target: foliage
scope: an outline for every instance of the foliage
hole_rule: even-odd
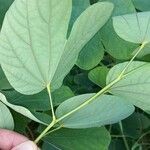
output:
[[[37,144],[42,140],[40,145],[43,150],[55,149],[70,150],[89,150],[114,150],[127,149],[125,150],[149,149],[150,109],[150,15],[149,0],[63,0],[14,0],[0,0],[0,24],[2,24],[0,35],[0,93],[0,128],[4,128],[17,131],[27,136]]]

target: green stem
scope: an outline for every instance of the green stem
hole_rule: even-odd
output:
[[[35,143],[38,143],[39,140],[44,137],[49,130],[57,123],[61,121],[67,117],[74,113],[82,108],[87,105],[95,99],[101,95],[104,94],[109,91],[110,88],[115,84],[121,80],[124,76],[124,74],[132,62],[141,51],[147,43],[148,42],[144,42],[141,46],[137,52],[129,62],[124,69],[116,79],[109,84],[96,94],[92,97],[73,110],[61,117],[57,119],[56,118],[54,112],[52,100],[51,96],[50,87],[48,84],[47,89],[49,94],[51,107],[52,111],[53,119],[52,123],[45,129],[35,141]]]
[[[120,78],[123,76],[126,71],[133,61],[138,55],[140,53],[147,43],[148,42],[144,42],[144,44],[143,42],[139,49],[132,58],[129,62],[125,67],[119,76],[120,76]]]
[[[46,126],[48,127],[38,136],[34,142],[36,145],[46,134],[55,124],[55,120],[54,120],[48,125],[50,126]]]
[[[48,93],[49,97],[50,103],[52,114],[53,121],[54,120],[56,120],[55,113],[54,112],[53,103],[51,95],[50,85],[48,85],[47,88]]]
[[[62,125],[48,132],[43,136],[45,136],[49,135],[49,134],[61,129],[63,126]]]
[[[56,120],[56,122],[59,122],[69,116],[82,108],[88,104],[101,95],[107,92],[109,89],[111,87],[121,79],[119,78],[116,79],[108,85],[105,87],[100,91],[92,97],[86,101],[76,108],[63,116]]]
[[[124,134],[122,123],[121,121],[119,124],[122,135],[123,140],[126,148],[128,150],[130,150],[128,143],[126,139],[126,136]]]

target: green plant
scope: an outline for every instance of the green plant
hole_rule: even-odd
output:
[[[90,6],[90,1],[62,0],[15,0],[6,14],[1,31],[0,38],[0,61],[2,69],[1,74],[3,81],[0,97],[0,111],[0,128],[14,129],[14,123],[13,118],[7,106],[13,110],[12,115],[16,116],[15,121],[23,116],[14,115],[17,112],[38,123],[33,125],[28,124],[28,119],[22,118],[23,123],[18,123],[18,127],[22,133],[26,133],[23,129],[27,128],[31,137],[35,139],[35,143],[39,143],[41,139],[45,142],[42,149],[49,149],[58,145],[62,150],[70,150],[73,144],[74,150],[91,149],[95,150],[100,149],[108,149],[111,138],[109,133],[104,126],[120,122],[119,127],[124,143],[126,150],[131,149],[124,132],[124,125],[121,121],[129,116],[134,112],[136,107],[136,114],[140,111],[144,112],[143,121],[148,120],[150,109],[150,102],[149,98],[150,88],[150,67],[149,58],[144,58],[150,54],[150,12],[136,12],[135,8],[131,0],[127,2],[111,0],[102,0]],[[134,139],[132,150],[143,145]],[[32,133],[30,128],[35,126],[38,125],[38,129]],[[26,125],[26,128],[20,128],[20,124]],[[74,142],[68,137],[74,137]],[[40,132],[36,139],[33,137]],[[124,2],[125,4],[124,8],[121,7]],[[115,8],[118,4],[121,8]],[[112,125],[108,130],[111,132]],[[148,128],[150,123],[144,128]],[[63,139],[56,138],[61,136]],[[64,139],[68,139],[68,143]],[[76,64],[78,66],[72,67]],[[87,141],[90,139],[91,143]]]

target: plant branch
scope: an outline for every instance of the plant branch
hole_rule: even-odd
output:
[[[36,145],[47,133],[55,124],[55,120],[54,120],[48,125],[50,126],[46,126],[48,127],[38,136],[34,142]]]
[[[120,120],[119,124],[122,135],[123,140],[126,148],[128,150],[130,150],[128,143],[126,139],[126,136],[124,134],[122,123]]]
[[[124,74],[133,61],[142,50],[147,43],[148,42],[144,42],[140,47],[138,51],[137,52],[128,63],[126,66],[117,78],[110,83],[100,91],[92,97],[83,103],[79,106],[63,116],[57,119],[56,118],[54,112],[52,100],[51,96],[50,87],[48,84],[47,89],[49,94],[51,107],[52,110],[53,120],[50,124],[40,135],[35,141],[35,143],[38,143],[40,139],[44,137],[51,128],[57,123],[61,121],[72,114],[79,110],[87,105],[95,99],[101,95],[107,93],[112,86],[121,80],[124,76]]]
[[[48,85],[47,88],[48,93],[50,102],[51,110],[52,112],[52,116],[53,120],[56,120],[56,117],[55,116],[53,103],[51,95],[50,85]]]

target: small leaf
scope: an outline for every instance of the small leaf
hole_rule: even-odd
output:
[[[48,143],[47,148],[43,149],[45,150],[49,150],[51,146],[57,149],[70,150],[71,148],[71,147],[75,150],[85,150],[86,147],[86,150],[104,150],[108,149],[108,147],[110,143],[111,138],[109,132],[103,127],[100,128],[84,129],[77,130],[73,129],[62,129],[53,133],[45,138],[44,139],[45,143]],[[46,146],[47,145],[43,146],[46,147]]]
[[[46,125],[48,125],[43,122],[39,120],[27,109],[25,107],[14,105],[8,102],[6,98],[3,94],[0,93],[0,101],[2,102],[9,107],[15,111],[31,119],[31,120],[35,120],[33,121]]]
[[[144,42],[150,42],[150,12],[142,12],[138,13],[130,14],[114,17],[113,19],[113,22],[114,28],[116,32],[119,36],[125,40],[130,42],[142,44]]]
[[[89,70],[93,68],[98,65],[101,60],[103,59],[104,53],[104,48],[101,42],[100,33],[98,32],[83,48],[79,54],[78,59],[76,64],[82,69],[87,70]]]
[[[10,111],[9,110],[1,101],[0,104],[0,128],[3,128],[13,130],[14,128],[14,121]],[[4,97],[0,95],[0,99],[1,99]]]
[[[69,128],[83,128],[98,127],[109,124],[115,123],[127,117],[131,114],[132,114],[134,110],[134,106],[117,97],[109,95],[102,95],[101,97],[97,98],[91,102],[89,103],[81,109],[70,115],[64,119],[60,122],[64,127]],[[59,118],[66,114],[72,110],[79,106],[90,98],[96,94],[83,94],[85,95],[81,95],[71,98],[64,102],[57,108],[56,113],[57,117]]]
[[[134,61],[136,62],[132,62],[132,63],[125,73],[123,79],[122,79],[117,83],[111,87],[110,92],[115,95],[125,99],[133,104],[138,107],[144,110],[145,111],[150,111],[150,98],[149,100],[150,94],[150,87],[149,89],[150,83],[150,63],[142,62]],[[108,84],[118,77],[118,76],[122,71],[124,69],[128,62],[124,62],[126,63],[122,63],[115,66],[111,69],[107,77],[107,84]]]
[[[74,96],[74,94],[70,88],[66,86],[63,86],[53,92],[52,95],[53,102],[54,104],[52,105],[57,106],[60,104],[64,101]]]
[[[95,68],[89,72],[88,76],[91,81],[101,87],[104,87],[106,84],[106,78],[107,74],[109,71],[109,69],[108,68],[104,66],[105,67],[99,67]]]

